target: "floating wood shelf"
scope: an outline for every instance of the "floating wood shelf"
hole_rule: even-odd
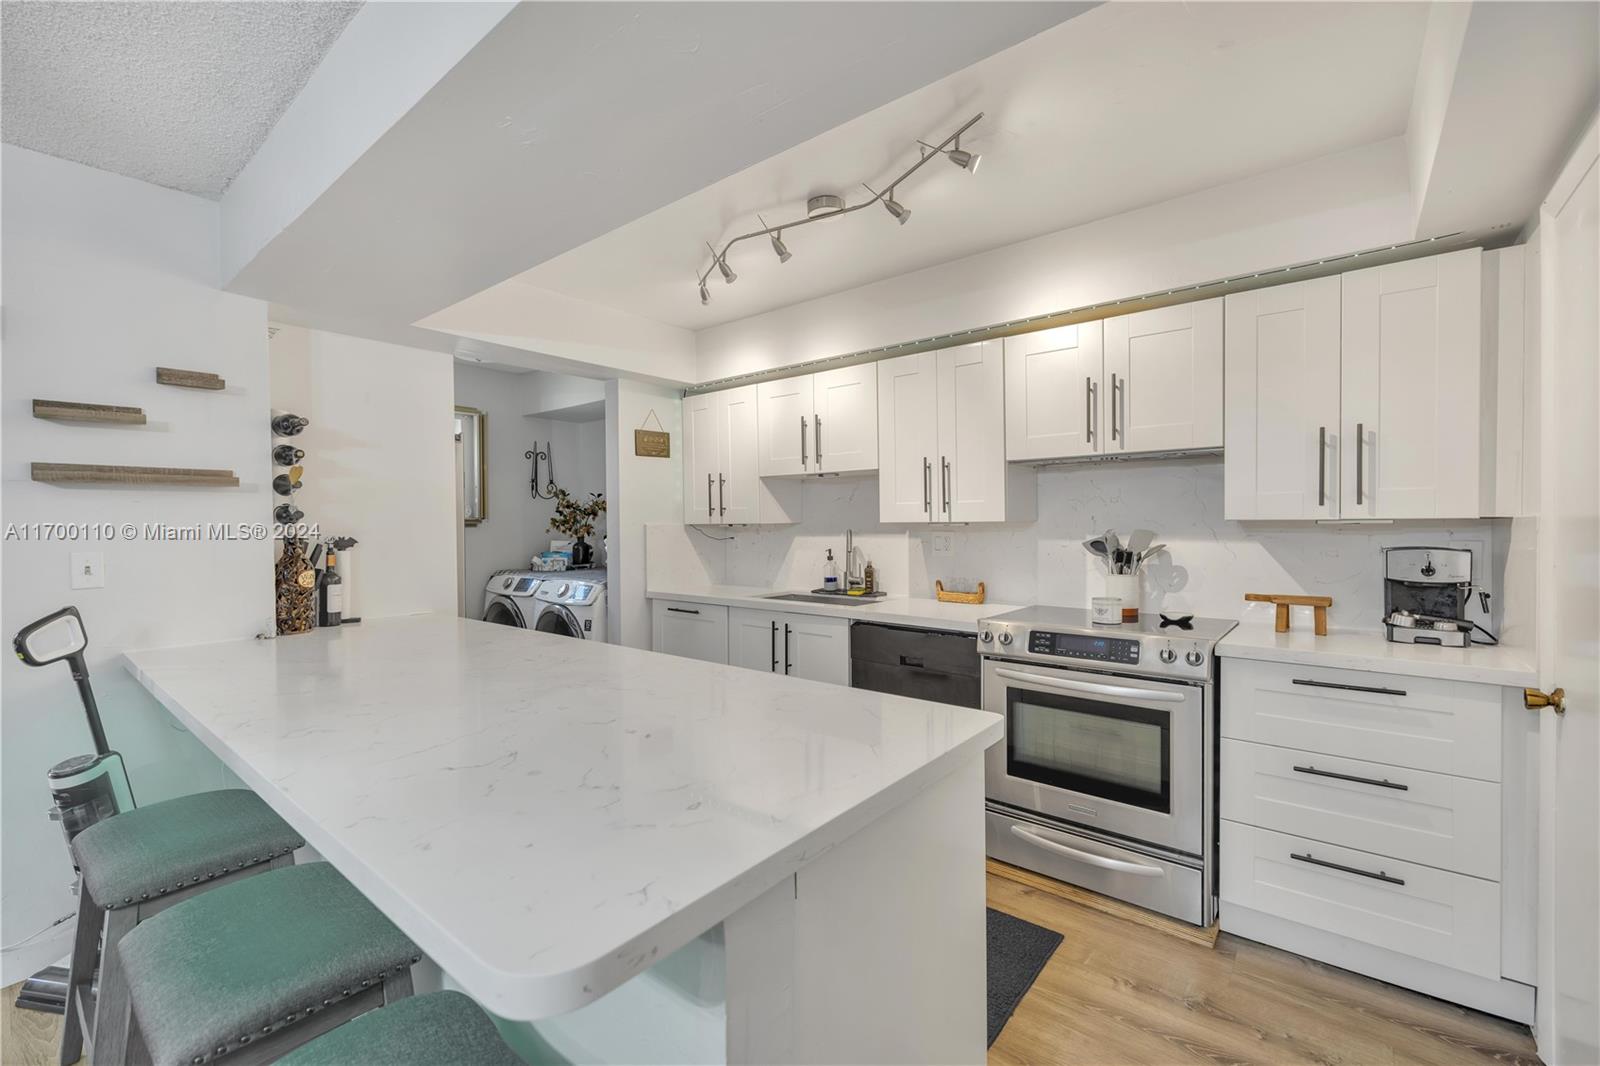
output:
[[[49,483],[175,485],[206,487],[232,487],[239,485],[239,480],[232,470],[185,468],[151,467],[36,462],[31,465],[33,481]]]
[[[159,384],[193,389],[220,390],[225,388],[225,379],[212,373],[163,367],[156,367],[156,379]]]
[[[33,415],[38,418],[62,421],[141,425],[146,424],[146,416],[141,408],[135,407],[35,399],[33,403]]]

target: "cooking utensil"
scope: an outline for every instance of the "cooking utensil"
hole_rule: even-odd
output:
[[[1109,550],[1105,541],[1099,538],[1083,541],[1083,545],[1088,552],[1101,558],[1109,573],[1112,565],[1109,555]]]
[[[1144,562],[1167,548],[1166,543],[1162,543],[1145,548],[1140,554],[1138,560],[1138,565],[1141,569]]]
[[[1154,540],[1155,532],[1147,529],[1135,529],[1130,536],[1126,547],[1136,557],[1141,556]]]

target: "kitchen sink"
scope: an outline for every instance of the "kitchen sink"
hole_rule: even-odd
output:
[[[844,594],[782,593],[761,597],[766,599],[796,602],[812,602],[856,606],[873,602],[873,599],[866,596],[851,596]]]

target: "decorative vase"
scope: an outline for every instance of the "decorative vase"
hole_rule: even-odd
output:
[[[593,561],[593,549],[581,535],[574,540],[572,547],[572,565],[577,566],[590,566]]]

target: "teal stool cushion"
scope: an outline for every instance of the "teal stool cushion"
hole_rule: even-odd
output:
[[[328,863],[311,863],[275,870],[215,888],[144,921],[121,940],[121,961],[140,1032],[155,1063],[196,1063],[243,1044],[410,967],[420,950]]]
[[[523,1066],[522,1061],[502,1039],[491,1020],[470,998],[458,992],[448,991],[410,998],[365,1014],[279,1059],[279,1066],[345,1066],[376,1063],[392,1066]]]
[[[199,793],[141,807],[89,826],[73,839],[72,848],[93,900],[108,909],[115,909],[157,897],[290,852],[304,845],[303,839],[250,790],[234,789]]]

